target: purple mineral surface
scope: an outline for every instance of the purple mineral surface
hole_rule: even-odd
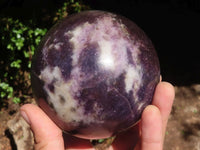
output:
[[[155,88],[159,81],[160,73],[159,61],[152,43],[142,30],[134,23],[126,18],[112,13],[101,11],[87,11],[69,16],[58,23],[49,31],[40,44],[34,56],[32,63],[31,77],[33,93],[39,105],[56,124],[64,131],[68,133],[81,138],[92,139],[104,138],[112,136],[134,125],[140,119],[141,114],[145,107],[151,103]]]

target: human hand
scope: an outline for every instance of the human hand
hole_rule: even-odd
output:
[[[170,113],[174,98],[174,89],[172,85],[166,82],[160,82],[157,86],[155,92],[152,103],[152,105],[147,106],[143,112],[140,122],[135,126],[126,131],[121,133],[117,136],[112,144],[108,150],[133,150],[135,147],[135,150],[162,150],[165,132],[168,119]],[[61,129],[57,127],[54,123],[39,107],[32,104],[27,104],[22,106],[20,110],[23,117],[27,122],[30,126],[34,134],[35,140],[35,150],[63,150],[65,149],[70,150],[94,150],[89,140],[81,139],[62,133]]]

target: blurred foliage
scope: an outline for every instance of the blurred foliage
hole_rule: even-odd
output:
[[[63,6],[57,10],[56,15],[53,19],[54,23],[55,22],[65,17],[69,14],[78,13],[85,10],[89,10],[91,8],[87,5],[83,4],[83,2],[79,0],[80,1],[73,0],[69,0],[65,2],[64,2]]]
[[[28,25],[23,23],[19,20],[15,20],[11,18],[7,18],[5,17],[0,20],[1,43],[0,44],[1,49],[0,54],[1,62],[0,60],[1,65],[0,70],[1,74],[0,75],[0,91],[1,91],[0,95],[1,101],[6,100],[12,99],[12,101],[16,103],[20,103],[21,102],[21,98],[25,93],[28,94],[28,90],[30,90],[30,83],[29,81],[30,77],[29,73],[31,66],[31,60],[35,50],[41,39],[45,34],[47,30],[46,28],[42,29]]]
[[[10,100],[16,103],[20,103],[24,101],[28,97],[32,97],[30,82],[30,76],[31,60],[34,53],[43,36],[45,35],[48,29],[44,27],[39,27],[38,22],[33,22],[36,20],[22,20],[6,16],[0,17],[0,31],[1,35],[0,44],[0,73],[1,71],[0,78],[0,108],[4,107]],[[89,9],[89,7],[83,4],[82,1],[66,0],[63,4],[54,14],[53,20],[49,19],[51,26],[61,19],[72,13],[77,13],[83,10]]]

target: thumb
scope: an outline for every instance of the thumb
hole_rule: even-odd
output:
[[[31,104],[26,104],[20,108],[20,111],[22,116],[30,126],[35,138],[35,150],[56,150],[54,149],[64,150],[64,143],[62,135],[62,132],[54,123],[38,106]]]

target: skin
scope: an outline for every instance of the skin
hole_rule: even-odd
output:
[[[108,150],[163,150],[163,144],[167,123],[171,110],[175,94],[174,88],[170,83],[166,82],[161,82],[157,85],[153,99],[152,105],[147,106],[143,112],[140,122],[135,126],[124,132],[119,134],[116,138],[113,143]],[[35,149],[38,150],[65,150],[63,149],[70,150],[94,150],[91,145],[89,140],[81,139],[64,134],[62,132],[48,117],[38,106],[31,104],[27,104],[22,106],[20,110],[22,116],[27,122],[30,126],[34,134],[35,140]]]

